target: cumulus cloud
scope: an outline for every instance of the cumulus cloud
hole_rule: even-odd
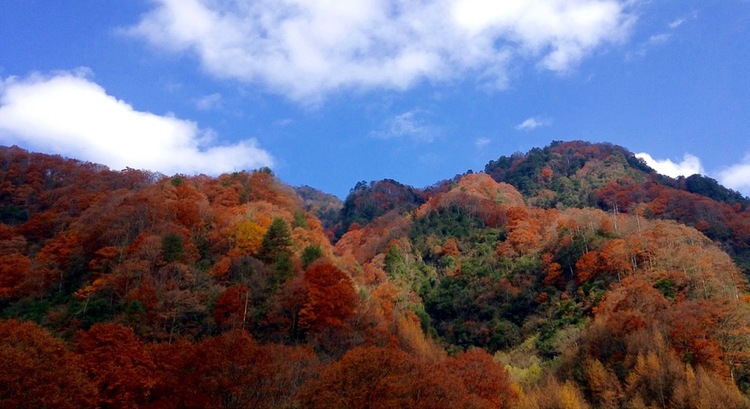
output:
[[[675,178],[679,176],[689,176],[695,174],[705,174],[699,158],[690,154],[684,154],[682,162],[676,163],[669,159],[659,160],[653,158],[649,153],[637,153],[635,156],[645,161],[647,165],[657,171],[658,173]]]
[[[719,181],[725,186],[738,191],[742,193],[746,196],[750,197],[750,155],[748,155],[741,163],[733,165],[719,172]]]
[[[541,127],[550,125],[551,121],[549,119],[533,117],[531,117],[518,124],[515,128],[516,130],[523,131],[530,131]]]
[[[0,82],[0,140],[38,151],[57,154],[104,164],[114,169],[139,168],[170,174],[179,173],[216,173],[274,165],[270,154],[258,147],[257,142],[251,139],[228,145],[216,145],[214,132],[198,128],[196,123],[171,116],[161,116],[137,110],[127,103],[107,94],[104,89],[81,73],[64,72],[52,76],[34,75],[27,78],[8,78]]]
[[[568,71],[594,50],[608,43],[617,43],[626,39],[635,20],[632,0],[526,0],[489,2],[482,0],[430,0],[414,2],[395,0],[310,1],[292,0],[261,0],[250,2],[239,0],[155,0],[156,6],[125,32],[163,49],[196,55],[205,70],[215,76],[265,85],[272,92],[281,93],[294,100],[318,100],[327,93],[344,88],[372,88],[405,89],[420,81],[438,81],[452,79],[468,73],[495,87],[506,87],[509,65],[517,59],[534,61],[540,68],[557,72]]]
[[[385,121],[383,125],[377,130],[372,133],[373,136],[383,139],[397,138],[402,139],[407,138],[415,141],[428,143],[433,141],[440,132],[439,128],[430,124],[423,118],[425,112],[418,110],[411,110],[395,116]]]

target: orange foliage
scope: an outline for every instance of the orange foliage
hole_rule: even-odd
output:
[[[238,285],[229,288],[219,295],[216,301],[212,315],[213,319],[221,328],[240,329],[244,329],[248,320],[248,316],[251,307],[249,289],[243,285]]]
[[[604,299],[594,310],[596,319],[604,321],[613,334],[626,334],[645,327],[667,308],[668,303],[660,293],[649,283],[632,277],[627,277],[613,287],[607,294]]]
[[[453,238],[449,238],[446,242],[442,249],[442,254],[446,256],[458,256],[461,254],[457,244],[455,240]]]
[[[353,316],[358,299],[354,284],[350,277],[341,270],[325,261],[321,261],[312,265],[304,274],[304,282],[307,288],[308,300],[300,312],[300,327],[315,331],[319,331],[325,328],[339,328],[344,326],[347,319]]]
[[[721,347],[711,335],[717,330],[717,323],[721,320],[722,310],[715,304],[702,300],[681,302],[670,311],[670,329],[669,336],[678,354],[682,356],[683,361],[702,366],[714,372],[719,373],[728,378],[729,370],[723,362],[723,353]]]
[[[553,262],[549,264],[546,270],[546,275],[543,280],[543,284],[547,286],[556,286],[564,284],[564,279],[562,267],[559,263]]]
[[[23,288],[23,284],[30,272],[31,262],[27,256],[20,254],[11,254],[7,255],[0,255],[0,299],[9,298],[14,298],[26,292]]]
[[[504,369],[493,361],[492,356],[478,348],[472,348],[465,352],[460,353],[446,360],[444,364],[447,372],[454,374],[461,380],[468,393],[474,396],[474,403],[476,408],[500,408],[507,407],[509,402],[515,399],[516,395],[508,375]]]
[[[76,337],[76,348],[82,359],[85,370],[99,391],[99,405],[114,408],[137,408],[147,402],[152,388],[156,382],[155,373],[155,365],[149,352],[135,336],[132,329],[113,323],[102,323],[94,325],[89,331],[78,333]]]
[[[229,257],[222,257],[219,261],[214,264],[210,271],[210,274],[218,279],[223,279],[227,277],[230,268],[233,260]]]
[[[263,239],[263,237],[267,229],[252,221],[246,220],[240,222],[235,225],[235,232],[234,234],[236,247],[248,254],[257,254],[260,249]]]
[[[599,271],[597,266],[599,257],[597,252],[593,251],[589,251],[582,256],[576,263],[575,267],[577,272],[576,279],[578,283],[582,283],[590,280],[596,277]]]
[[[471,407],[464,386],[456,383],[457,379],[442,372],[432,371],[430,367],[402,351],[390,348],[360,347],[349,351],[338,361],[324,369],[319,378],[310,381],[303,389],[299,399],[300,407],[307,409],[323,408],[382,409],[412,408],[417,409],[435,409],[449,407]]]
[[[53,337],[44,329],[33,323],[9,320],[0,322],[0,407],[9,408],[24,408],[33,409],[45,407],[69,408],[96,407],[96,390],[83,371],[78,357],[67,350],[63,342]]]
[[[312,352],[305,348],[274,345],[261,346],[244,331],[232,331],[206,340],[196,345],[191,353],[187,355],[178,370],[181,377],[175,393],[178,398],[177,407],[192,408],[242,408],[249,407],[267,409],[282,407],[288,407],[300,387],[317,369],[318,361]]]

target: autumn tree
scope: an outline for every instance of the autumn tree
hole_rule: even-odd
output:
[[[394,409],[398,408],[433,409],[450,407],[475,408],[467,394],[463,384],[457,379],[397,349],[372,347],[358,347],[349,351],[339,360],[326,367],[317,378],[310,381],[304,386],[298,398],[299,406],[304,409],[331,408],[372,409]]]
[[[514,407],[522,408],[549,409],[587,409],[592,407],[587,402],[583,394],[574,382],[570,381],[562,382],[551,376],[540,384],[533,387],[521,396],[518,403]]]
[[[359,299],[353,282],[347,274],[326,261],[319,261],[305,271],[303,280],[307,291],[306,302],[299,313],[299,327],[319,336],[326,335],[343,334],[348,325],[347,321],[353,316]],[[339,349],[341,341],[333,340],[326,342],[322,340],[327,348]]]
[[[24,282],[28,280],[31,266],[31,261],[26,255],[15,253],[14,254],[0,255],[0,299],[7,299],[25,295],[29,291],[24,288]]]
[[[191,385],[187,384],[187,380],[192,361],[195,357],[196,345],[184,339],[180,339],[175,342],[148,343],[144,345],[154,362],[155,368],[153,373],[155,381],[150,391],[149,404],[142,406],[146,408],[163,409],[178,408],[186,397],[185,389],[191,389]]]
[[[63,342],[55,338],[43,328],[33,323],[14,320],[0,321],[0,407],[33,409],[46,407],[53,408],[70,408],[95,407],[97,403],[97,392],[95,387],[86,376],[78,356],[68,351]]]
[[[93,326],[90,330],[78,333],[75,340],[76,351],[80,354],[86,372],[99,391],[99,405],[112,408],[137,408],[148,402],[152,387],[156,382],[155,373],[155,365],[149,352],[135,335],[132,329],[115,323],[100,323]]]
[[[517,397],[506,371],[498,364],[494,362],[491,355],[478,348],[473,348],[447,359],[444,365],[446,371],[455,375],[461,380],[468,393],[473,396],[477,408],[501,408],[506,406]]]
[[[185,366],[179,369],[181,373],[181,382],[176,392],[179,397],[178,407],[191,408],[256,408],[269,409],[281,407],[287,407],[299,389],[317,370],[317,359],[311,351],[301,347],[261,346],[245,331],[231,331],[203,341],[196,345],[191,356],[186,359]]]
[[[212,315],[214,320],[221,328],[242,329],[246,328],[251,307],[250,302],[250,292],[249,288],[243,285],[238,285],[229,288],[218,296]]]
[[[309,294],[307,286],[302,276],[297,276],[285,282],[279,291],[270,301],[271,308],[265,322],[266,330],[272,333],[275,339],[280,341],[289,340],[296,342],[304,338],[306,331],[300,325],[301,312],[303,308],[309,304]]]
[[[249,254],[254,254],[258,253],[262,246],[265,230],[261,225],[250,220],[245,220],[238,223],[235,227],[235,244],[237,248]]]

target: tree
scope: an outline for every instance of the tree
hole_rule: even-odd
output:
[[[472,348],[465,352],[462,352],[446,360],[444,366],[446,371],[455,375],[462,381],[468,393],[474,395],[477,407],[486,408],[499,408],[506,407],[508,403],[516,398],[511,382],[507,373],[503,368],[494,362],[492,356],[480,348]]]
[[[298,399],[299,407],[306,409],[348,408],[353,409],[395,409],[399,408],[434,409],[450,407],[461,408],[474,408],[462,383],[458,379],[395,348],[357,347],[347,352],[340,360],[333,363],[322,371],[319,378],[310,380],[303,388]]]
[[[259,253],[261,259],[269,263],[274,263],[284,256],[288,256],[291,243],[291,238],[288,225],[283,219],[278,217],[274,219],[263,237]]]
[[[162,256],[165,261],[169,263],[170,262],[177,261],[182,258],[184,252],[183,239],[178,235],[174,233],[170,233],[162,238]]]
[[[16,253],[7,255],[0,255],[0,299],[13,298],[23,295],[23,284],[30,270],[31,262],[27,256]]]
[[[179,370],[181,377],[176,393],[179,397],[176,407],[193,408],[253,408],[266,409],[291,407],[290,403],[300,387],[316,372],[318,362],[312,351],[301,347],[261,346],[246,332],[237,330],[228,332],[205,340],[196,345],[192,354],[185,359],[184,364]]]
[[[313,245],[309,245],[304,248],[301,258],[303,268],[306,269],[315,261],[322,257],[323,255],[322,249],[318,246]]]
[[[249,220],[238,222],[235,228],[235,233],[236,247],[249,254],[256,254],[261,248],[265,231],[261,225]]]
[[[14,320],[0,321],[0,407],[13,408],[79,408],[96,406],[96,389],[85,375],[78,357],[66,349],[64,343],[36,324]]]
[[[326,328],[341,328],[345,326],[346,320],[354,315],[358,299],[354,284],[350,277],[344,272],[326,261],[321,261],[308,268],[304,274],[304,281],[308,293],[307,302],[300,312],[300,326],[311,331],[320,331]]]
[[[241,329],[246,328],[250,306],[250,296],[248,287],[242,285],[238,285],[229,288],[221,294],[219,296],[214,307],[213,314],[214,321],[222,328]]]
[[[99,405],[110,408],[137,408],[148,402],[152,387],[156,382],[154,361],[149,352],[136,337],[132,329],[115,323],[100,323],[95,325],[88,331],[78,333],[75,340],[76,349],[83,361],[83,366],[93,383],[99,388]]]
[[[399,249],[396,244],[391,244],[385,256],[384,265],[384,270],[388,273],[391,278],[403,272],[403,258]]]
[[[576,273],[576,279],[579,284],[590,280],[597,277],[598,271],[599,254],[594,251],[588,251],[575,263]]]
[[[288,225],[283,219],[276,217],[272,222],[265,234],[262,241],[259,253],[260,259],[267,263],[272,263],[277,274],[272,281],[272,287],[277,288],[292,275],[294,268],[291,257],[291,252],[290,247],[292,243]]]

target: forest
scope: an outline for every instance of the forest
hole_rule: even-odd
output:
[[[701,175],[675,179],[659,175],[623,147],[570,140],[496,159],[479,172],[467,172],[420,189],[388,180],[357,183],[344,201],[308,186],[291,188],[266,168],[217,176],[164,175],[136,169],[115,171],[101,165],[0,146],[0,407],[29,408],[487,408],[750,408],[750,200]]]

